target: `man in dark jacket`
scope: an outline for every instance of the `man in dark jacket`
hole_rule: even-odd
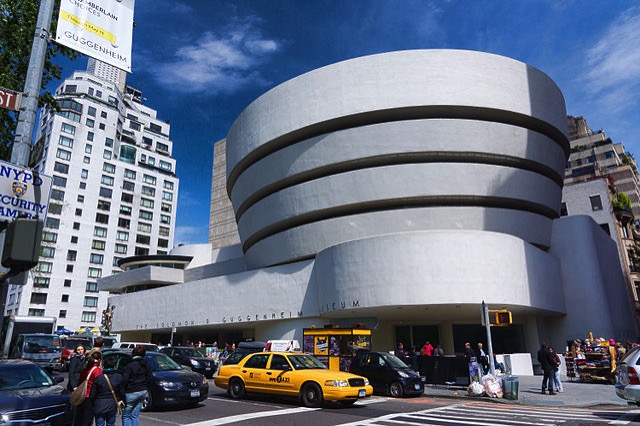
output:
[[[126,406],[122,414],[123,426],[137,426],[139,423],[139,414],[143,404],[148,395],[149,386],[153,380],[152,372],[145,359],[146,350],[144,346],[138,345],[133,349],[132,353],[133,359],[125,368],[123,376],[123,387],[125,395]]]
[[[552,355],[548,349],[548,345],[546,343],[542,343],[541,349],[537,352],[537,359],[540,364],[543,371],[542,394],[545,394],[547,388],[550,395],[554,395],[553,386],[552,375],[554,371],[555,367],[554,359]]]

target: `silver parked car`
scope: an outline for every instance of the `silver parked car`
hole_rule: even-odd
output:
[[[640,402],[640,346],[628,351],[622,359],[618,362],[616,370],[616,382],[615,387],[617,396],[631,403],[635,403],[637,406]]]

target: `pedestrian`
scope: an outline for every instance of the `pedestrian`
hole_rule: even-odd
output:
[[[399,342],[395,351],[394,350],[394,355],[404,361],[405,355],[406,357],[406,352],[404,348],[404,346],[402,342]]]
[[[79,376],[78,382],[79,384],[86,380],[87,380],[87,387],[84,401],[75,408],[73,426],[92,426],[94,417],[92,402],[89,396],[96,377],[102,374],[102,370],[100,367],[102,356],[101,352],[97,351],[87,357],[86,363]]]
[[[550,395],[555,395],[555,392],[553,390],[553,383],[552,375],[554,372],[554,361],[546,343],[542,343],[541,347],[537,354],[537,359],[540,364],[543,371],[542,394],[546,394],[546,389],[548,389]]]
[[[68,377],[67,389],[71,392],[80,384],[79,380],[80,374],[85,364],[86,359],[85,352],[85,347],[82,345],[77,345],[74,351],[74,353],[70,360],[68,371],[69,372]]]
[[[560,376],[560,372],[559,368],[561,364],[561,361],[559,356],[555,351],[553,347],[549,347],[549,352],[551,353],[554,363],[554,368],[552,377],[555,390],[560,393],[563,392],[563,387]]]
[[[483,375],[488,373],[489,369],[489,364],[488,357],[483,348],[483,343],[479,342],[478,344],[477,342],[476,357],[478,362],[482,367]]]
[[[87,353],[87,357],[91,356],[92,353],[97,352],[101,352],[103,348],[104,344],[104,340],[103,337],[99,336],[93,340],[93,348]]]
[[[464,355],[466,363],[469,364],[472,362],[477,361],[476,356],[476,352],[471,348],[471,344],[468,342],[466,342],[465,345]]]
[[[433,354],[434,356],[438,356],[442,357],[444,356],[444,352],[440,344],[437,344],[435,349],[434,350]]]
[[[122,375],[114,371],[108,376],[104,373],[96,377],[90,393],[95,421],[96,426],[115,426],[117,415],[117,401],[124,401],[124,396],[122,386]],[[115,365],[106,365],[105,363],[104,368],[111,368],[115,369]]]
[[[428,356],[432,356],[434,348],[429,341],[426,341],[422,348],[423,351],[424,349],[424,355]]]
[[[122,380],[122,385],[124,390],[126,406],[122,414],[122,422],[123,426],[139,426],[139,416],[143,403],[148,396],[148,392],[149,386],[152,382],[152,373],[145,359],[146,351],[145,346],[137,345],[132,352],[133,359],[125,368]]]

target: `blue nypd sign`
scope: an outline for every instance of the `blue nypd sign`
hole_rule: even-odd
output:
[[[49,201],[52,184],[52,178],[22,167],[2,161],[0,161],[0,221],[6,220],[11,221],[21,215],[31,218],[37,218],[45,221],[48,209]]]

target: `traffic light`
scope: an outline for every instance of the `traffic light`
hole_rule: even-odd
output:
[[[27,271],[37,265],[39,259],[43,226],[42,220],[37,219],[17,218],[7,226],[1,260],[2,266],[9,268],[16,273]]]
[[[512,313],[507,310],[489,310],[490,325],[495,326],[507,326],[512,324]]]

